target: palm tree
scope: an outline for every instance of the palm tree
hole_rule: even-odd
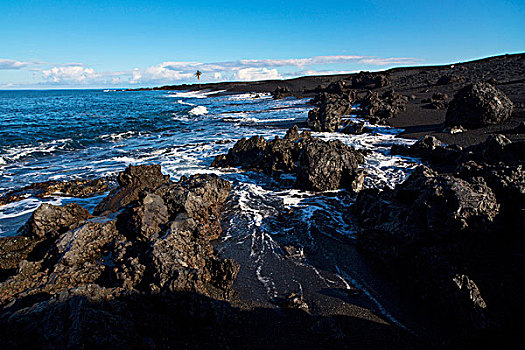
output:
[[[203,73],[199,70],[197,70],[195,74],[194,74],[197,78],[199,82],[199,91],[201,87],[200,82],[200,77],[202,74]]]

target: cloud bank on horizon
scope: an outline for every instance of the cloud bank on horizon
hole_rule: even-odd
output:
[[[201,81],[206,82],[229,81],[248,81],[278,79],[284,79],[307,75],[339,74],[355,72],[363,69],[363,67],[380,69],[395,65],[407,65],[421,63],[420,59],[407,57],[383,57],[352,55],[332,55],[306,58],[278,59],[250,59],[205,63],[201,62],[167,61],[149,67],[118,71],[98,71],[91,66],[80,63],[54,64],[38,61],[25,62],[8,59],[0,59],[0,70],[27,70],[32,72],[32,83],[22,82],[0,82],[0,88],[14,88],[27,86],[50,87],[68,87],[77,88],[97,86],[102,87],[111,87],[146,86],[168,84],[195,83],[194,73],[198,70],[202,72]]]

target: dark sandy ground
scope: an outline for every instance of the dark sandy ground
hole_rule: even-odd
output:
[[[466,146],[483,142],[490,134],[499,133],[503,134],[512,140],[525,140],[525,134],[518,134],[513,131],[520,123],[525,121],[525,53],[517,54],[497,56],[469,62],[438,66],[407,67],[390,69],[385,71],[392,79],[391,86],[376,90],[380,91],[392,88],[401,94],[415,98],[410,100],[407,109],[388,121],[393,126],[406,129],[401,136],[409,138],[419,138],[425,135],[433,135],[445,143]],[[491,81],[496,87],[504,92],[514,103],[514,113],[510,120],[500,125],[490,126],[453,135],[443,132],[446,109],[442,110],[429,109],[423,101],[438,92],[447,94],[449,102],[456,92],[465,85],[479,81]],[[355,74],[347,75],[311,76],[285,80],[273,80],[253,82],[230,82],[207,84],[176,85],[159,87],[153,89],[166,90],[224,90],[228,93],[251,92],[272,92],[278,87],[287,87],[295,96],[306,97],[315,96],[315,89],[320,85],[327,85],[333,82],[351,79]],[[444,85],[437,85],[439,78],[446,75],[454,78],[452,83]]]

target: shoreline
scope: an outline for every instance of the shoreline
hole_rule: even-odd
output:
[[[412,97],[408,102],[406,110],[388,120],[388,125],[405,130],[400,136],[412,139],[418,139],[426,135],[431,135],[450,145],[469,146],[483,142],[491,135],[501,133],[514,141],[525,140],[525,134],[517,135],[512,130],[525,120],[525,70],[525,53],[517,53],[489,57],[477,60],[433,66],[400,67],[370,73],[374,76],[385,74],[391,78],[391,85],[370,90],[380,93],[392,89],[406,96]],[[515,112],[512,119],[503,124],[468,131],[464,133],[451,135],[443,132],[446,109],[429,109],[424,101],[430,99],[434,93],[446,93],[449,101],[458,90],[471,82],[490,80],[495,81],[495,86],[507,94],[515,103]],[[289,95],[297,97],[314,97],[318,91],[318,87],[341,81],[349,81],[359,73],[338,75],[308,76],[285,80],[273,80],[249,82],[229,82],[202,84],[169,85],[151,88],[127,89],[123,91],[145,91],[150,90],[173,91],[188,90],[192,91],[203,90],[217,91],[226,89],[225,93],[235,93],[258,92],[272,93],[279,88],[288,89]],[[447,84],[436,84],[442,76],[451,76],[458,81]],[[369,88],[357,88],[358,93],[365,93]]]
[[[43,306],[47,297],[30,298],[40,289],[50,295],[62,295],[68,304],[86,296],[97,303],[84,307],[98,316],[100,299],[108,298],[111,311],[121,302],[139,317],[150,310],[134,306],[137,300],[168,305],[189,289],[192,298],[206,296],[212,299],[183,301],[183,306],[202,308],[212,314],[212,338],[227,323],[238,327],[223,342],[250,334],[260,338],[273,334],[267,344],[290,345],[288,336],[304,335],[299,342],[303,348],[316,347],[319,335],[339,346],[350,340],[359,346],[386,345],[417,348],[465,345],[471,340],[480,344],[495,331],[490,344],[506,337],[513,342],[513,327],[470,324],[487,319],[501,321],[501,313],[510,307],[505,300],[515,300],[514,277],[505,267],[519,267],[519,244],[513,250],[514,255],[490,265],[493,244],[498,244],[496,253],[503,256],[510,242],[523,240],[508,234],[504,241],[493,232],[520,231],[523,210],[511,204],[522,193],[523,132],[513,132],[522,123],[525,80],[512,78],[525,72],[525,54],[519,54],[436,68],[400,68],[379,73],[357,74],[310,89],[317,94],[307,121],[309,128],[326,127],[329,107],[344,115],[354,101],[379,102],[388,117],[364,114],[371,105],[362,105],[358,113],[371,122],[406,129],[399,137],[426,138],[410,146],[391,147],[389,155],[415,156],[427,163],[392,189],[363,188],[364,174],[361,167],[367,154],[336,141],[312,137],[310,132],[291,127],[282,139],[264,140],[258,136],[240,140],[225,154],[218,155],[211,167],[240,167],[264,176],[296,175],[293,188],[321,193],[342,189],[347,192],[326,195],[333,198],[335,210],[345,224],[352,222],[357,226],[356,241],[344,245],[332,236],[336,222],[327,223],[324,214],[309,216],[308,227],[297,227],[297,212],[271,206],[269,225],[291,225],[292,233],[273,237],[255,224],[251,243],[244,236],[219,242],[215,253],[208,242],[218,238],[222,231],[219,220],[245,214],[241,198],[235,201],[229,196],[230,183],[216,176],[198,175],[171,183],[158,166],[131,166],[118,175],[119,188],[113,189],[95,209],[94,216],[77,206],[46,206],[28,221],[22,236],[2,238],[1,249],[8,253],[1,271],[5,280],[3,297],[7,314],[24,312],[24,303]],[[447,103],[464,85],[491,79],[490,86],[502,89],[515,102],[515,112],[502,124],[467,130],[457,134],[443,132]],[[277,85],[272,93],[276,99],[308,93]],[[54,265],[70,279],[59,284],[45,267]],[[44,284],[35,288],[24,269],[37,271]],[[277,82],[255,82],[241,87],[270,89]],[[164,239],[185,255],[183,261],[164,247]],[[509,286],[487,286],[503,272]],[[420,303],[436,309],[421,321]],[[255,263],[263,262],[275,280],[269,280]],[[260,323],[276,321],[284,326],[271,331]],[[37,322],[30,314],[17,320],[23,325]],[[46,311],[60,315],[61,303],[50,306]],[[91,191],[107,190],[105,183],[93,183]],[[426,329],[426,321],[452,323]],[[498,292],[504,292],[505,302],[497,301]],[[76,252],[70,252],[66,242],[74,243]],[[262,282],[266,292],[252,288]],[[423,301],[414,298],[418,293],[430,299]],[[340,201],[356,200],[346,208]],[[263,206],[263,196],[252,197]],[[141,321],[130,321],[138,331]],[[57,251],[68,256],[64,264]],[[448,170],[439,170],[444,159]],[[226,302],[217,309],[217,300]],[[448,314],[438,314],[442,306]],[[495,270],[486,272],[487,263]],[[74,184],[85,190],[85,183]],[[441,145],[434,136],[448,144]],[[451,339],[442,336],[450,331]],[[235,283],[245,284],[237,290]],[[359,343],[360,335],[368,338]],[[301,285],[298,280],[313,284]]]

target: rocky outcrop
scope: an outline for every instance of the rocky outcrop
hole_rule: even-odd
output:
[[[412,146],[400,148],[412,155],[422,156],[438,169],[446,163],[447,175],[421,166],[403,183],[390,190],[365,190],[360,193],[351,211],[359,222],[358,244],[360,248],[379,259],[384,265],[414,287],[430,309],[442,318],[443,323],[450,326],[450,331],[464,337],[479,337],[515,331],[515,323],[525,311],[525,305],[518,284],[523,257],[525,222],[525,174],[523,170],[524,142],[512,142],[500,134],[478,145],[463,149],[444,145],[436,139],[427,136]]]
[[[356,94],[354,90],[339,93],[330,93],[324,92],[319,94],[310,102],[316,106],[308,113],[308,125],[313,131],[326,132],[334,132],[338,130],[341,123],[341,117],[350,114],[352,111],[352,104],[356,98]]]
[[[311,137],[307,131],[299,134],[297,126],[293,126],[282,139],[277,137],[273,140],[267,141],[257,135],[249,139],[240,139],[226,155],[220,155],[216,157],[212,165],[216,167],[235,166],[240,166],[246,169],[260,170],[271,175],[283,173],[288,173],[297,175],[296,186],[305,190],[319,191],[334,190],[340,188],[357,189],[361,187],[354,182],[362,180],[363,176],[358,169],[358,165],[365,161],[362,153],[347,145],[337,140],[328,142],[320,139]]]
[[[210,242],[221,234],[220,220],[222,207],[227,199],[230,184],[214,175],[196,175],[176,183],[169,181],[169,176],[163,175],[159,166],[130,166],[118,176],[120,187],[110,193],[103,202],[99,211],[112,215],[93,217],[83,208],[75,204],[58,207],[44,203],[36,210],[18,237],[5,237],[0,239],[0,304],[3,308],[3,315],[0,319],[1,328],[12,327],[22,320],[28,325],[37,326],[39,317],[47,313],[58,316],[62,313],[54,309],[57,300],[81,297],[98,302],[116,300],[131,294],[143,296],[183,292],[198,293],[216,299],[228,299],[232,293],[232,285],[239,268],[235,261],[219,259]],[[61,325],[60,318],[48,320],[44,329],[50,330]],[[104,317],[104,309],[96,309],[90,317]],[[80,314],[70,314],[71,322],[83,322]],[[27,312],[25,308],[33,306],[40,311]],[[120,304],[125,310],[130,305]],[[132,322],[124,316],[123,322]]]
[[[369,91],[366,96],[359,100],[360,105],[360,109],[357,110],[357,114],[368,117],[371,122],[378,123],[384,123],[386,120],[395,116],[401,111],[405,110],[408,102],[408,97],[402,95],[392,90],[390,90],[380,95],[376,92]]]
[[[475,161],[483,165],[503,163],[509,165],[522,163],[525,158],[525,142],[512,142],[503,135],[491,135],[485,142],[469,147],[465,148],[455,145],[450,146],[444,144],[434,137],[427,135],[409,147],[402,145],[393,145],[390,153],[395,154],[418,157],[431,162],[432,166],[441,163],[447,163],[453,169],[468,161]]]
[[[273,98],[277,100],[278,99],[284,99],[282,98],[293,96],[293,94],[291,90],[287,87],[283,87],[279,86],[271,93]]]
[[[261,163],[264,157],[267,142],[262,136],[254,136],[248,139],[243,138],[236,142],[232,149],[229,150],[227,155],[220,155],[215,158],[212,166],[218,167],[233,166],[242,166],[246,168],[255,168]]]
[[[448,101],[448,95],[443,93],[434,93],[431,98],[422,100],[423,103],[427,103],[426,108],[443,110],[447,108],[448,104],[447,99]]]
[[[390,263],[410,255],[414,249],[423,243],[437,242],[448,239],[458,239],[469,232],[476,232],[480,234],[490,232],[494,221],[499,212],[499,205],[493,192],[483,181],[476,183],[470,183],[458,178],[444,175],[439,175],[426,167],[420,167],[403,183],[399,185],[393,190],[386,190],[380,194],[381,200],[377,200],[377,191],[365,191],[360,194],[356,203],[354,210],[362,220],[363,232],[359,239],[361,247],[372,252],[383,261]]]
[[[354,134],[352,135],[362,134],[368,129],[364,127],[364,123],[357,123],[349,122],[342,128],[340,132],[344,134]]]
[[[387,74],[379,73],[361,72],[352,77],[352,88],[364,88],[369,89],[385,87],[391,85],[391,79]]]
[[[155,188],[168,181],[169,181],[169,175],[162,175],[160,165],[156,165],[136,166],[130,165],[125,171],[120,173],[117,178],[119,187],[115,189],[95,208],[94,213],[96,215],[103,215],[120,210],[123,207],[138,199],[141,192],[147,189]]]
[[[363,177],[358,169],[359,164],[364,161],[363,156],[339,140],[325,141],[318,139],[313,139],[309,142],[306,142],[302,150],[299,155],[299,164],[296,171],[297,177],[297,185],[307,190],[320,191],[334,190],[340,188],[345,188],[358,191],[362,185]]]
[[[417,141],[412,146],[400,145],[393,145],[391,149],[391,154],[409,156],[422,158],[431,162],[455,164],[461,155],[462,148],[458,146],[448,146],[444,144],[435,137],[427,135]]]
[[[489,83],[475,83],[467,86],[458,91],[448,106],[446,118],[446,124],[451,126],[460,125],[466,128],[477,128],[494,124],[499,124],[507,119],[511,116],[513,109],[513,102],[502,92]]]
[[[25,236],[43,238],[47,235],[55,236],[71,229],[81,224],[91,216],[89,212],[77,204],[68,204],[62,207],[56,206],[50,204],[44,203],[33,213],[31,218],[22,230]]]
[[[87,180],[57,181],[50,181],[32,184],[17,190],[10,191],[1,196],[0,197],[0,205],[4,205],[12,202],[21,200],[29,196],[33,196],[39,198],[44,198],[54,196],[66,196],[71,197],[84,198],[102,194],[115,187],[114,180],[106,178],[99,178],[101,179]]]

